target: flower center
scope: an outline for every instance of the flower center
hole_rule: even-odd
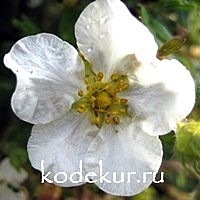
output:
[[[72,109],[76,110],[80,113],[87,112],[91,113],[91,123],[95,125],[100,129],[104,123],[108,124],[112,123],[116,125],[120,123],[120,117],[130,117],[127,112],[128,106],[127,101],[129,100],[118,97],[118,93],[129,88],[129,81],[126,75],[116,74],[112,74],[108,82],[103,82],[104,74],[101,72],[97,73],[97,74],[93,72],[92,68],[89,62],[81,55],[85,64],[85,77],[86,89],[85,91],[81,90],[78,91],[79,100],[78,100],[72,104]]]
[[[97,108],[104,109],[108,108],[111,104],[112,103],[112,99],[108,93],[106,92],[99,92],[101,93],[96,93],[98,94],[94,96],[96,99],[95,107]]]

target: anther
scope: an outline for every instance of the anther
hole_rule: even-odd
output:
[[[118,111],[111,111],[111,115],[117,115],[118,113]]]
[[[106,111],[106,110],[100,108],[99,107],[98,112],[103,113],[107,112]]]
[[[90,104],[92,108],[95,108],[95,104],[96,103],[92,102]]]
[[[83,91],[81,90],[78,91],[78,96],[82,97],[83,95]]]
[[[125,104],[129,101],[126,99],[120,99],[120,103],[123,104]]]
[[[127,109],[128,105],[127,104],[128,100],[124,98],[118,98],[117,93],[128,88],[129,86],[129,81],[126,75],[112,74],[109,81],[106,83],[102,82],[104,75],[103,71],[96,74],[93,72],[91,76],[90,73],[85,75],[86,91],[81,89],[77,92],[80,99],[71,106],[75,109],[80,113],[84,113],[88,108],[92,115],[90,119],[92,124],[97,126],[98,128],[102,128],[103,123],[110,124],[112,123],[116,125],[120,123],[120,115],[124,115],[128,114]],[[92,69],[87,69],[89,70],[92,72]]]
[[[120,85],[116,86],[115,91],[117,93],[121,91],[123,89],[119,86]]]
[[[79,105],[80,108],[85,108],[85,104],[80,104],[82,105]]]
[[[89,82],[89,78],[87,76],[85,79],[85,83],[88,84]]]
[[[94,115],[91,119],[91,122],[93,125],[96,124],[96,117]]]
[[[100,122],[100,117],[98,115],[97,117],[93,116],[92,119],[92,124],[98,125]]]
[[[101,120],[99,116],[97,116],[96,119],[96,124],[98,125],[99,124]]]
[[[123,82],[119,82],[118,86],[121,87],[125,86],[124,85],[124,83]]]
[[[123,84],[123,85],[121,89],[124,90],[128,88],[130,86],[128,85],[130,84],[127,83]]]
[[[88,91],[92,88],[88,85],[86,88],[87,91],[88,89]]]
[[[100,81],[103,79],[104,75],[102,72],[99,72],[97,75],[97,80]]]
[[[104,88],[104,90],[108,90],[110,88],[109,84],[106,84]]]
[[[121,114],[122,113],[126,113],[126,110],[124,109],[120,109]]]
[[[78,106],[77,110],[79,113],[83,113],[85,110],[85,106],[86,105],[82,104]]]
[[[112,82],[113,81],[118,79],[118,78],[117,74],[112,74],[111,77]]]
[[[105,118],[105,122],[106,124],[110,124],[111,120],[110,122],[110,118],[106,117],[108,118]]]
[[[96,99],[93,95],[92,97],[91,95],[90,100],[92,102],[96,101]]]
[[[115,124],[119,124],[120,122],[120,120],[118,116],[115,116],[113,117],[113,121]]]

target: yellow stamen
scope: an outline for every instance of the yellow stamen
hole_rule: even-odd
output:
[[[89,65],[89,60],[86,67],[85,84],[86,82],[86,91],[82,90],[78,91],[79,100],[73,103],[72,108],[77,110],[77,112],[82,113],[87,111],[92,113],[91,119],[91,123],[95,125],[100,128],[105,124],[110,124],[112,123],[116,125],[120,123],[120,117],[130,117],[127,112],[128,108],[128,103],[127,105],[128,100],[123,98],[118,98],[118,93],[123,90],[127,89],[129,86],[129,81],[126,75],[114,74],[110,77],[110,80],[106,83],[102,81],[104,77],[104,72],[94,73],[92,69],[92,65]]]
[[[120,99],[120,103],[125,104],[129,101],[126,99]]]
[[[79,113],[83,113],[84,112],[86,107],[84,106],[86,105],[82,104],[78,106],[77,110]]]
[[[117,74],[112,74],[111,77],[112,82],[113,81],[118,79],[118,78]]]
[[[92,102],[96,101],[96,98],[93,96],[91,96],[90,101]]]
[[[123,84],[122,89],[123,90],[124,90],[128,89],[129,85],[130,84],[127,83]]]
[[[106,124],[110,124],[111,122],[110,118],[109,117],[105,118],[105,120]]]
[[[113,117],[113,121],[115,124],[119,124],[120,122],[120,120],[118,116],[115,116]]]
[[[100,122],[100,117],[99,116],[95,117],[97,116],[93,116],[92,119],[92,124],[98,125]]]
[[[85,83],[88,84],[89,82],[89,78],[87,76],[85,79]]]
[[[92,102],[90,104],[92,108],[95,108],[95,104],[96,103]]]
[[[126,110],[124,109],[120,109],[121,114],[122,113],[126,113]]]
[[[99,72],[97,75],[97,80],[100,81],[103,79],[104,75],[102,72]]]
[[[88,91],[92,88],[88,85],[86,88],[87,91],[88,89]]]
[[[83,91],[81,90],[78,91],[78,96],[82,97],[83,95]]]
[[[118,113],[118,111],[111,111],[112,116],[113,115],[117,115]]]

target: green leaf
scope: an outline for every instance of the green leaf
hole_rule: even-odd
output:
[[[148,12],[144,6],[142,6],[141,9],[141,13],[143,21],[144,24],[149,28],[152,33],[156,38],[157,39],[163,42],[172,38],[172,35],[166,27],[160,22],[156,19],[151,16],[150,16]]]
[[[173,154],[172,151],[174,144],[175,140],[174,135],[171,131],[171,133],[164,135],[163,135],[159,137],[161,140],[163,145],[163,149],[164,155],[163,153],[163,158],[167,160],[172,158]]]
[[[22,36],[34,34],[40,32],[40,30],[38,26],[28,17],[24,15],[23,15],[21,19],[16,19],[18,18],[13,19],[12,23],[14,27],[18,29],[20,32],[20,33]]]
[[[172,34],[169,31],[162,23],[155,19],[152,19],[150,23],[151,28],[155,34],[157,38],[161,41],[165,41],[170,39],[172,38]]]
[[[16,170],[20,170],[21,167],[27,163],[28,159],[27,151],[21,147],[17,146],[19,147],[12,147],[9,151],[9,156],[11,163],[16,169]]]
[[[162,7],[168,10],[179,11],[179,10],[182,11],[189,11],[194,9],[195,8],[194,3],[193,1],[187,1],[175,0],[171,0],[165,1],[167,0],[162,0],[158,2],[158,6],[161,7]]]
[[[200,17],[200,6],[197,6],[195,10],[191,12],[190,13],[188,21],[188,25],[189,35],[191,42],[196,45],[200,44],[200,25],[199,21]]]
[[[74,35],[74,24],[75,24],[77,19],[79,15],[79,12],[75,9],[70,8],[72,7],[64,7],[61,13],[60,18],[58,24],[58,33],[59,35],[62,39],[67,41],[71,43],[72,44],[76,44],[75,38]]]
[[[143,5],[141,8],[141,12],[142,20],[144,24],[148,25],[150,20],[149,18],[150,18],[148,13],[145,7]]]

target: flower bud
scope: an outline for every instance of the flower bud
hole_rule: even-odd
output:
[[[178,159],[182,162],[184,166],[189,166],[193,167],[195,171],[199,174],[200,174],[200,122],[190,121],[192,122],[182,123],[178,124],[178,126],[176,130],[175,152],[176,155]]]
[[[147,188],[146,190],[139,194],[131,198],[131,200],[144,200],[148,199],[149,200],[153,200],[157,199],[157,194],[156,190],[152,187]]]
[[[181,38],[173,38],[171,39],[165,43],[164,43],[162,47],[158,50],[157,57],[161,60],[168,56],[169,55],[174,53],[180,49],[183,45],[185,43],[185,39]]]

